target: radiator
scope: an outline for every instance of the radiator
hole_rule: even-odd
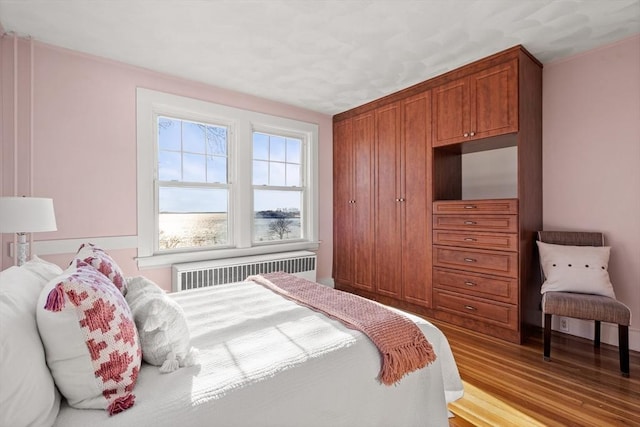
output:
[[[308,251],[291,252],[215,260],[176,264],[172,266],[173,277],[172,282],[172,288],[174,292],[242,281],[251,275],[280,271],[287,272],[312,281],[316,281],[316,254]]]

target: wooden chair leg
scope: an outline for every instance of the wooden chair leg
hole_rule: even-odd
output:
[[[600,347],[601,329],[601,322],[597,320],[595,321],[594,338],[594,345],[595,349]]]
[[[544,360],[549,362],[550,358],[551,330],[552,314],[545,313],[544,318]]]
[[[623,377],[630,377],[629,360],[629,345],[628,330],[628,326],[624,325],[618,325],[619,345],[620,369]]]

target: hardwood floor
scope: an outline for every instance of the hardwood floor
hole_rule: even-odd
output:
[[[522,346],[491,338],[448,324],[431,320],[444,332],[449,341],[462,378],[465,383],[465,397],[449,408],[459,415],[450,420],[450,426],[460,427],[485,425],[490,426],[527,426],[531,425],[566,426],[640,426],[640,353],[632,351],[630,357],[630,378],[622,377],[619,370],[618,348],[603,343],[600,349],[594,349],[592,342],[585,339],[555,332],[552,337],[551,362],[544,362],[542,355],[542,331]]]

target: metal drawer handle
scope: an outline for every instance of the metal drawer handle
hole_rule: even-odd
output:
[[[478,310],[474,307],[469,305],[465,305],[464,308],[471,311],[475,311]]]
[[[474,221],[473,221],[464,221],[464,224],[467,225],[474,225],[478,223]]]
[[[477,285],[473,282],[467,281],[465,282],[464,283],[464,284],[471,287],[475,286]]]
[[[475,242],[478,240],[474,238],[464,238],[464,241]]]
[[[476,262],[476,259],[470,258],[464,258],[464,261],[467,262],[471,263]]]
[[[475,205],[466,205],[465,204],[464,209],[475,209],[478,207]]]

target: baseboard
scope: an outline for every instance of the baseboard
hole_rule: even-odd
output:
[[[317,282],[331,288],[335,288],[335,284],[333,278],[329,277],[330,278],[321,278],[317,279]]]
[[[569,331],[561,331],[561,332],[593,340],[594,336],[594,330],[593,321],[589,321],[578,319],[568,318]],[[618,329],[617,325],[608,323],[601,323],[601,342],[616,346],[618,346]],[[640,352],[640,329],[631,327],[629,327],[629,349]],[[552,328],[556,331],[560,329]]]

